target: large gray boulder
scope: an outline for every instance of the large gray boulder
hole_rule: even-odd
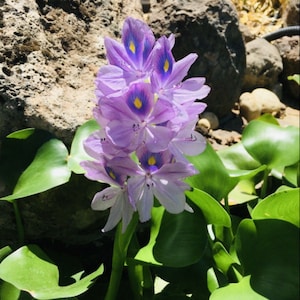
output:
[[[245,66],[245,49],[243,39],[238,24],[238,18],[236,10],[231,1],[221,0],[205,0],[201,1],[195,0],[157,0],[155,5],[151,6],[151,12],[149,16],[149,24],[154,30],[157,36],[164,34],[168,35],[174,33],[176,37],[176,42],[173,51],[175,58],[179,59],[192,52],[197,53],[199,57],[192,67],[189,74],[191,76],[206,76],[208,85],[211,87],[211,92],[204,101],[208,104],[207,110],[215,113],[218,117],[222,117],[229,113],[238,99],[240,92]]]

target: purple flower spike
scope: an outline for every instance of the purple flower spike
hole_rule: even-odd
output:
[[[124,232],[132,217],[133,212],[138,210],[140,222],[144,222],[150,219],[155,197],[168,212],[177,214],[185,210],[193,212],[186,202],[185,193],[190,187],[183,180],[197,172],[184,155],[197,155],[204,150],[206,143],[205,138],[194,130],[199,114],[206,108],[206,104],[194,100],[205,98],[211,89],[205,84],[205,78],[200,77],[185,79],[191,66],[197,58],[197,54],[190,54],[176,62],[172,53],[175,42],[174,34],[167,37],[163,36],[156,41],[150,28],[141,21],[130,17],[125,20],[122,32],[122,39],[121,43],[109,38],[105,38],[105,45],[109,65],[102,67],[99,71],[95,80],[96,88],[96,106],[93,111],[95,119],[102,129],[95,132],[83,143],[86,151],[94,160],[80,163],[86,171],[85,176],[90,179],[108,183],[110,186],[96,194],[92,202],[92,208],[96,210],[104,210],[110,208],[110,214],[103,231],[110,230],[122,221]]]

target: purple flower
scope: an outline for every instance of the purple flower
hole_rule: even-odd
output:
[[[86,161],[81,163],[82,167],[88,172],[84,175],[90,179],[104,182],[112,185],[95,194],[91,206],[93,210],[104,210],[111,208],[108,220],[102,231],[107,231],[113,229],[122,219],[122,230],[124,232],[132,217],[133,212],[136,210],[134,206],[128,197],[127,184],[127,174],[128,170],[124,167],[121,169],[126,172],[122,174],[117,166],[120,163],[118,159],[108,160],[104,158],[98,161]],[[129,157],[123,157],[122,160],[125,165],[131,170],[135,168],[135,164]]]
[[[151,210],[153,206],[154,197],[171,213],[179,213],[184,210],[193,211],[187,204],[184,192],[190,188],[190,187],[181,180],[196,173],[196,171],[191,164],[180,162],[174,162],[172,154],[168,151],[154,153],[149,151],[144,147],[140,147],[137,154],[141,165],[135,167],[130,170],[127,169],[128,173],[130,176],[127,182],[129,196],[134,202],[139,214],[140,221],[144,222],[150,219],[151,215]]]
[[[152,151],[157,152],[167,149],[169,143],[174,135],[173,131],[165,124],[170,120],[175,117],[175,112],[173,107],[169,102],[162,100],[155,100],[154,94],[151,91],[151,86],[149,83],[140,82],[131,85],[127,93],[121,97],[113,98],[108,99],[102,103],[102,111],[104,118],[112,120],[106,125],[106,131],[107,135],[111,140],[113,144],[123,149],[126,149],[130,152],[134,151],[141,145],[145,145]]]
[[[179,104],[183,104],[198,99],[203,99],[208,95],[210,88],[204,84],[206,79],[202,77],[195,77],[182,82],[187,75],[188,71],[197,58],[197,54],[191,54],[176,62],[175,61],[171,52],[173,45],[172,40],[168,39],[164,36],[157,41],[157,45],[153,51],[153,58],[154,70],[151,75],[151,83],[154,91],[156,91],[161,99],[165,99],[169,101],[174,101]]]
[[[130,17],[125,20],[122,32],[122,44],[110,38],[105,38],[105,46],[107,53],[106,55],[110,65],[104,67],[99,70],[96,81],[96,94],[100,96],[113,94],[127,87],[132,82],[149,77],[153,67],[152,62],[152,57],[151,53],[155,43],[155,39],[152,31],[146,24],[139,20]]]

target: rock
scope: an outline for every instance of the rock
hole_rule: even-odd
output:
[[[201,114],[201,117],[198,123],[198,125],[205,124],[209,126],[209,129],[213,129],[213,130],[218,128],[219,126],[219,122],[218,118],[214,113],[210,112],[205,112]]]
[[[285,26],[289,26],[298,25],[300,24],[299,18],[300,8],[300,4],[299,0],[287,0],[289,1],[285,1],[285,5],[284,6],[282,15],[283,21]]]
[[[283,69],[283,65],[281,57],[277,48],[266,40],[261,38],[258,38],[251,41],[246,44],[246,51],[247,55],[246,59],[247,63],[246,68],[244,79],[243,88],[246,92],[254,89],[258,87],[263,87],[270,88],[278,82],[278,78]]]
[[[285,109],[285,105],[280,101],[276,94],[269,90],[264,88],[258,88],[254,90],[253,89],[252,93],[246,92],[240,95],[240,113],[248,122],[259,117],[261,115],[265,113],[269,113],[275,116],[279,117],[283,115]]]
[[[86,1],[64,0],[41,0],[37,1],[15,0],[2,0],[0,19],[0,143],[9,132],[26,127],[33,127],[49,131],[67,144],[71,142],[75,129],[85,121],[92,118],[95,74],[101,65],[106,64],[103,41],[104,35],[120,39],[120,32],[123,22],[128,15],[142,18],[141,6],[139,2],[128,0],[100,0]],[[104,187],[75,174],[69,183],[39,194],[18,200],[26,234],[26,241],[33,241],[42,239],[55,240],[67,244],[82,244],[99,237],[100,230],[106,222],[107,212],[93,212],[90,206],[93,195]],[[0,246],[14,245],[17,235],[12,204],[0,200]],[[4,185],[0,178],[0,197],[7,195]],[[3,149],[0,144],[0,157]]]
[[[149,23],[158,37],[163,34],[168,35],[173,32],[176,37],[176,41],[173,51],[175,58],[179,59],[192,52],[197,53],[199,57],[192,67],[189,73],[190,76],[203,76],[207,78],[207,83],[212,89],[208,97],[204,100],[208,105],[208,110],[215,113],[219,118],[229,113],[240,95],[240,90],[245,67],[245,49],[243,39],[239,29],[237,13],[231,1],[217,0],[205,0],[201,1],[193,0],[157,0],[151,7],[151,11],[149,14]]]
[[[77,126],[92,117],[92,111],[94,95],[94,81],[95,73],[101,65],[106,64],[103,40],[104,36],[119,38],[123,20],[129,15],[142,18],[141,4],[135,1],[127,0],[117,0],[113,2],[108,0],[83,1],[65,0],[56,1],[48,0],[35,1],[15,0],[6,0],[1,3],[2,18],[0,26],[0,139],[7,134],[14,130],[26,127],[34,127],[47,130],[69,143]]]
[[[281,80],[283,84],[283,91],[297,103],[299,100],[300,90],[300,86],[294,81],[288,80],[288,76],[294,75],[295,74],[299,74],[300,70],[300,51],[299,36],[295,36],[291,37],[283,37],[273,42],[276,47],[277,47],[282,58],[283,64],[283,71],[281,75]],[[299,102],[298,105],[299,108]]]
[[[202,120],[202,118],[197,122],[196,129],[196,130],[203,134],[203,135],[207,135],[211,130],[211,125],[208,119],[204,118]]]

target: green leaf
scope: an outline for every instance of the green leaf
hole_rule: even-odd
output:
[[[224,246],[219,242],[215,242],[213,245],[213,256],[215,261],[218,268],[219,269],[225,274],[227,273],[231,266],[238,263],[238,261],[235,261],[232,256],[228,253]]]
[[[98,123],[94,120],[90,120],[85,123],[78,128],[75,134],[71,147],[70,155],[68,159],[68,166],[74,173],[78,174],[82,174],[86,171],[80,166],[80,162],[84,161],[85,160],[91,160],[91,158],[85,151],[83,145],[84,140],[86,140],[89,136],[89,135],[100,128]]]
[[[197,156],[189,156],[188,159],[194,166],[199,172],[199,174],[187,178],[186,182],[194,188],[204,191],[209,194],[214,198],[219,201],[228,195],[228,194],[233,188],[236,184],[238,180],[235,178],[231,178],[228,173],[221,160],[212,147],[209,143],[208,143],[204,152]]]
[[[8,136],[10,137],[5,139],[1,142],[0,161],[0,180],[2,187],[4,190],[0,192],[0,197],[7,195],[12,193],[15,186],[19,178],[24,170],[29,166],[37,152],[40,147],[47,141],[52,138],[52,135],[48,132],[42,130],[30,129],[14,132]]]
[[[7,134],[7,138],[22,139],[26,139],[31,136],[31,135],[35,133],[36,129],[32,128],[27,128],[25,129],[19,130],[12,133],[8,135]]]
[[[5,282],[0,283],[0,299],[3,300],[18,300],[20,295],[20,292],[22,292],[13,285],[9,283],[4,281]]]
[[[258,197],[256,194],[255,186],[255,182],[249,179],[243,179],[237,184],[233,190],[229,193],[228,200],[230,206],[244,203],[257,199]]]
[[[299,86],[300,84],[300,74],[294,74],[287,77],[288,80],[294,80]]]
[[[193,191],[186,191],[187,196],[193,203],[199,207],[203,214],[206,220],[207,224],[217,224],[222,226],[229,227],[231,226],[231,221],[230,217],[226,211],[221,205],[220,203],[215,200],[215,199],[205,192],[194,188]]]
[[[251,287],[250,282],[250,276],[245,276],[240,282],[236,283],[232,283],[224,287],[215,290],[211,295],[209,299],[212,300],[231,300],[235,299],[242,300],[259,300],[268,299],[254,291]]]
[[[251,275],[250,285],[258,293],[270,299],[297,299],[299,290],[299,229],[291,223],[280,220],[272,219],[256,220],[244,219],[240,224],[237,231],[236,240],[236,247],[237,253],[245,273],[245,275]]]
[[[248,179],[253,177],[263,171],[267,167],[264,165],[262,165],[249,154],[246,150],[242,143],[238,143],[232,146],[219,150],[217,153],[221,159],[229,174],[233,177],[239,177],[239,179]]]
[[[284,172],[284,180],[291,184],[295,187],[300,187],[300,162],[297,162],[296,164],[289,166],[285,167]]]
[[[250,122],[244,130],[242,137],[242,142],[245,148],[250,154],[255,159],[261,163],[267,165],[269,169],[276,168],[281,168],[290,165],[292,165],[299,161],[299,147],[300,143],[299,138],[299,129],[293,126],[283,127],[257,119]]]
[[[16,185],[12,195],[7,196],[0,199],[9,201],[15,199],[22,198],[45,191],[52,188],[65,183],[69,180],[71,173],[67,166],[67,159],[68,153],[67,149],[63,143],[56,139],[51,139],[40,147],[33,161],[21,175]]]
[[[162,263],[164,266],[177,267],[182,267],[187,266],[199,261],[204,251],[208,240],[206,222],[202,213],[197,207],[193,207],[194,211],[193,213],[187,212],[185,211],[179,214],[171,214],[165,211],[163,215],[159,232],[156,239],[156,242],[153,248],[153,255],[157,261]]]
[[[0,249],[0,261],[2,260],[12,252],[12,251],[11,247],[7,246],[6,246]]]
[[[159,232],[160,227],[162,218],[165,210],[164,207],[160,206],[160,207],[152,207],[151,225],[150,238],[148,244],[140,249],[136,255],[134,259],[148,264],[159,265],[163,265],[154,258],[153,253],[153,248],[155,244],[157,236]]]
[[[42,252],[40,248],[35,245],[30,245],[20,248],[2,261],[0,265],[0,278],[8,282],[21,290],[26,291],[32,295],[35,299],[57,299],[67,297],[72,297],[84,293],[92,283],[94,279],[103,273],[103,266],[100,266],[97,270],[78,281],[67,286],[58,286],[59,278],[59,274],[57,266],[51,263],[44,253]]]
[[[256,206],[252,212],[252,218],[256,220],[263,219],[277,219],[286,221],[291,223],[296,226],[300,227],[299,213],[300,209],[299,200],[300,188],[294,189],[284,190],[280,192],[277,192],[267,197],[263,200]]]

